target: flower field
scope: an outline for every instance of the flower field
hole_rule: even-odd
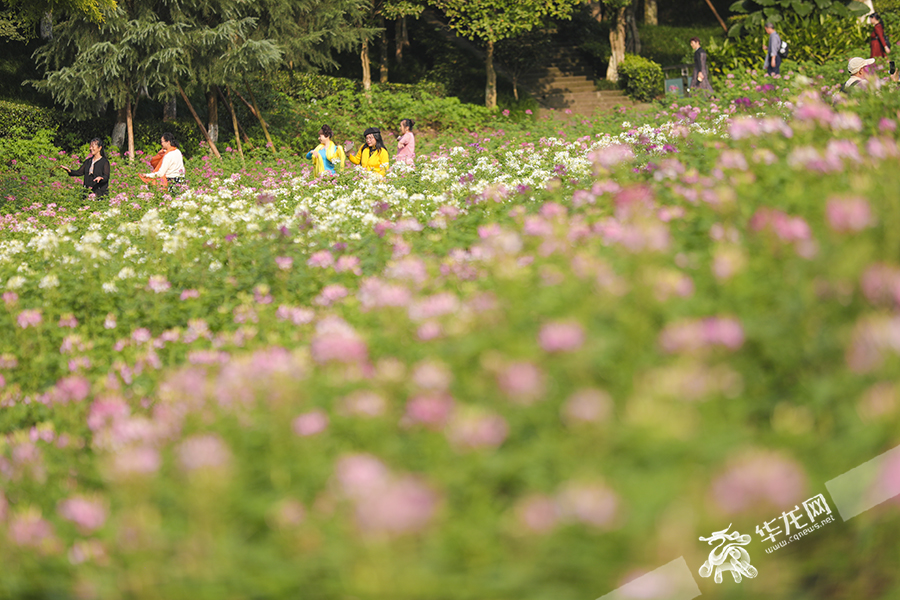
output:
[[[190,188],[174,198],[142,187],[134,174],[142,169],[115,157],[110,197],[78,199],[74,182],[32,177],[0,216],[0,598],[314,598],[593,599],[681,555],[695,575],[710,549],[698,537],[732,526],[754,537],[747,549],[760,575],[739,583],[696,578],[704,595],[725,598],[895,598],[900,517],[896,500],[770,554],[755,528],[825,490],[824,483],[900,443],[900,164],[898,92],[887,89],[846,100],[819,82],[797,77],[737,84],[731,100],[681,104],[591,120],[558,119],[466,133],[430,143],[423,137],[415,170],[397,165],[384,180],[352,172],[314,181],[309,164],[294,155],[188,160]],[[898,489],[900,463],[883,471],[880,484]],[[41,160],[74,165],[74,157],[56,155]]]

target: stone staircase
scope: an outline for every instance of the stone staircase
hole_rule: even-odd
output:
[[[524,76],[521,85],[535,98],[545,111],[552,109],[556,112],[569,110],[572,114],[590,115],[598,111],[611,110],[618,106],[631,106],[635,104],[620,90],[597,90],[590,69],[584,62],[576,48],[559,45],[555,47],[542,62],[542,65],[536,65],[534,70]]]

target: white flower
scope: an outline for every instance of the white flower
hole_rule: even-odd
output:
[[[117,275],[116,278],[122,280],[135,277],[135,271],[130,267],[123,267]]]
[[[19,275],[11,277],[7,282],[6,288],[10,290],[14,290],[19,289],[26,283],[26,279]]]
[[[212,273],[213,272],[220,270],[223,266],[221,262],[217,261],[210,262],[209,269]]]
[[[39,288],[44,289],[48,289],[58,287],[59,283],[58,277],[54,274],[50,274],[45,276],[40,280],[39,284]]]
[[[116,293],[119,290],[114,282],[106,282],[102,284],[102,288],[105,293],[110,294]]]

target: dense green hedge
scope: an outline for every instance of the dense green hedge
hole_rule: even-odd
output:
[[[35,132],[41,129],[54,129],[59,126],[64,119],[64,115],[58,110],[0,100],[0,137],[11,137],[12,132],[18,128],[24,128],[29,131]]]
[[[627,94],[637,101],[650,101],[663,93],[664,78],[662,69],[660,65],[648,59],[634,55],[626,55],[625,59],[619,66],[619,74],[622,80]]]
[[[301,73],[290,71],[280,71],[266,77],[267,81],[274,89],[303,102],[309,102],[313,100],[322,100],[340,92],[362,92],[362,82],[357,80],[327,76],[310,73]],[[381,90],[396,93],[405,93],[417,98],[425,96],[435,96],[442,97],[446,95],[446,89],[442,84],[433,82],[425,82],[417,84],[401,84],[395,83],[377,84]]]
[[[707,47],[715,41],[719,43],[724,39],[724,32],[720,26],[680,27],[661,25],[654,26],[648,25],[639,25],[639,32],[641,43],[641,56],[658,63],[663,66],[671,66],[693,62],[693,52],[688,41],[693,37],[699,37],[702,46]]]

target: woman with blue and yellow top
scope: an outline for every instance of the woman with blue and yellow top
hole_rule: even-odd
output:
[[[389,156],[382,139],[380,130],[376,128],[369,128],[364,131],[365,144],[361,145],[356,155],[351,155],[348,157],[351,162],[361,166],[365,169],[383,176],[386,174],[389,163]]]
[[[314,163],[314,175],[317,177],[323,173],[327,172],[333,175],[336,174],[336,166],[340,166],[341,170],[344,169],[346,156],[343,149],[335,144],[332,139],[333,135],[332,129],[327,125],[323,125],[319,133],[318,137],[320,144],[313,150],[306,154],[306,158],[312,158]]]

